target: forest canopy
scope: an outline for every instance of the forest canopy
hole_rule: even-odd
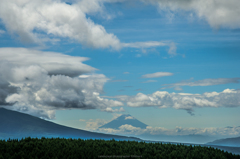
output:
[[[188,146],[180,144],[174,145],[176,144],[150,143],[141,142],[133,141],[115,141],[114,139],[110,140],[94,140],[72,139],[50,138],[40,138],[42,139],[28,137],[30,138],[20,139],[22,140],[14,139],[4,140],[0,140],[0,159],[27,159],[31,158],[36,159],[63,159],[67,159],[92,158],[90,159],[99,158],[138,158],[175,159],[217,159],[240,159],[240,156],[217,149],[211,147],[193,146],[192,145]]]

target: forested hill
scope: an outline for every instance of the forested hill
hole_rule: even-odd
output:
[[[173,144],[151,143],[137,142],[133,141],[97,140],[66,139],[48,139],[44,138],[40,139],[35,139],[27,138],[19,141],[17,140],[0,141],[0,159],[11,159],[28,158],[47,159],[51,158],[56,159],[64,159],[66,158],[71,159],[88,158],[92,159],[99,158],[131,158],[168,159],[166,158],[173,159],[240,159],[240,155],[234,155],[225,151],[209,147],[193,146],[177,145]]]

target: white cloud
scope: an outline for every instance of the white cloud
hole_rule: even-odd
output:
[[[240,26],[240,16],[239,18],[240,10],[240,2],[237,0],[180,0],[182,1],[176,0],[140,0],[143,2],[152,4],[156,6],[162,11],[162,10],[167,11],[167,13],[171,14],[170,17],[174,17],[174,14],[176,14],[176,12],[183,11],[188,11],[195,12],[195,13],[197,17],[206,19],[211,26],[215,28],[221,27],[234,28],[239,28]],[[97,8],[101,8],[96,5],[97,0],[92,0],[90,4],[95,3],[95,11],[96,10],[101,10]],[[110,1],[114,3],[117,2],[127,2],[123,0],[118,0],[120,1]],[[101,0],[102,4],[104,2],[110,2],[105,0]],[[191,12],[191,17],[193,17],[193,15]]]
[[[123,114],[112,113],[113,117],[111,120],[112,120],[116,119],[122,115]],[[109,122],[110,122],[110,121],[109,120]]]
[[[155,47],[160,47],[167,46],[169,47],[168,54],[172,56],[173,56],[177,55],[176,50],[177,48],[175,43],[174,42],[160,41],[149,41],[145,42],[141,42],[127,43],[122,43],[122,47],[138,48],[141,48],[143,53],[147,54],[145,49]],[[141,57],[141,54],[137,54],[137,57]]]
[[[214,127],[202,128],[193,128],[195,127],[186,128],[178,127],[178,126],[174,129],[169,129],[162,127],[155,127],[147,126],[146,129],[143,129],[126,124],[119,127],[119,129],[103,128],[97,129],[98,131],[106,133],[112,133],[124,135],[128,134],[131,135],[139,135],[143,134],[156,135],[171,135],[175,136],[180,135],[197,135],[216,136],[226,137],[233,136],[239,136],[240,134],[240,127],[235,127],[218,128]]]
[[[88,4],[81,2],[70,5],[63,2],[54,0],[26,0],[22,1],[16,0],[11,0],[7,1],[1,0],[0,3],[0,17],[5,25],[8,31],[13,34],[17,34],[22,42],[31,42],[40,43],[42,42],[35,30],[44,32],[49,35],[53,35],[57,37],[69,38],[77,41],[85,45],[96,48],[112,48],[118,50],[120,47],[120,42],[118,38],[114,35],[110,33],[107,33],[103,26],[94,23],[91,19],[86,17],[86,13],[90,12],[101,6],[99,6],[98,1],[94,1],[96,2],[94,7],[82,6]],[[99,9],[95,10],[99,12]]]
[[[238,91],[233,89],[226,89],[222,92],[227,93],[238,93]],[[218,95],[218,94],[214,92],[214,95]]]
[[[101,119],[97,119],[95,120],[91,119],[87,121],[86,122],[86,127],[84,127],[88,130],[97,130],[98,128],[99,127],[107,123],[108,123],[108,121]]]
[[[0,29],[0,37],[2,33],[3,35],[5,32],[5,31]]]
[[[154,5],[158,5],[159,9],[162,10],[168,11],[170,10],[172,14],[173,14],[182,10],[185,11],[191,11],[195,12],[198,17],[206,19],[211,26],[215,28],[221,27],[234,28],[239,28],[240,26],[240,1],[238,0],[141,0],[146,3],[151,3]]]
[[[162,108],[171,107],[177,109],[182,109],[186,110],[189,114],[193,115],[193,112],[194,108],[198,107],[236,107],[240,106],[240,90],[229,89],[225,89],[224,91],[218,93],[216,92],[208,92],[201,94],[178,93],[169,93],[165,91],[159,91],[155,92],[152,94],[146,95],[142,93],[138,93],[137,95],[133,96],[115,96],[115,98],[123,102],[126,102],[128,106],[133,107],[148,107],[150,106]]]
[[[157,80],[150,80],[142,82],[143,83],[150,83],[157,82]]]
[[[101,111],[111,112],[109,113],[118,112],[125,112],[124,108],[122,107],[119,109],[113,109],[110,107],[108,107],[105,109]]]
[[[182,86],[206,86],[217,85],[233,83],[239,83],[240,78],[218,78],[214,79],[211,78],[207,79],[200,80],[194,81],[192,81],[193,79],[182,81],[177,83],[169,84],[165,84],[162,86],[168,86],[162,89],[171,88],[175,88],[175,90],[182,90],[181,87]]]
[[[128,43],[123,43],[122,46],[125,47],[140,48],[146,48],[153,47],[164,46],[168,45],[168,43],[156,41],[150,41],[148,42],[142,42]]]
[[[169,53],[174,56],[175,52],[175,45],[174,43],[162,41],[162,42],[156,41],[129,43],[121,43],[119,39],[113,34],[107,32],[103,26],[93,22],[87,15],[100,15],[107,19],[111,19],[112,15],[107,14],[105,10],[104,3],[111,3],[122,2],[122,0],[116,0],[112,1],[108,0],[87,0],[75,1],[70,5],[59,0],[7,0],[9,1],[0,0],[0,18],[5,25],[8,32],[19,38],[19,40],[25,43],[36,43],[42,45],[49,41],[54,43],[60,40],[55,38],[66,38],[80,43],[86,46],[96,48],[109,48],[114,50],[118,50],[125,47],[138,48],[149,48],[154,47],[169,46]]]
[[[111,120],[97,119],[91,119],[84,121],[86,122],[86,126],[85,129],[88,130],[94,130],[94,131],[98,130],[98,128],[117,118],[123,114],[119,114],[113,113],[112,116],[113,114],[113,118]]]
[[[60,75],[76,76],[85,73],[91,72],[97,69],[82,63],[83,62],[89,60],[89,58],[83,57],[75,57],[55,52],[47,52],[30,49],[22,48],[0,48],[0,62],[2,63],[5,61],[9,62],[14,65],[17,66],[21,67],[33,65],[39,66],[44,69],[49,73],[47,74],[55,75],[62,74]]]
[[[173,74],[174,73],[166,72],[157,72],[155,73],[142,75],[141,78],[155,78],[167,76],[172,76]]]
[[[7,108],[50,119],[54,118],[55,110],[60,109],[69,109],[73,108],[80,109],[99,109],[104,111],[108,108],[116,106],[124,106],[121,102],[100,97],[100,93],[102,93],[104,84],[109,80],[104,74],[90,74],[84,78],[80,78],[77,76],[71,77],[66,75],[78,75],[84,72],[95,70],[91,67],[80,62],[86,60],[86,58],[68,56],[59,53],[47,52],[42,52],[25,49],[8,49],[0,49],[1,62],[0,63],[0,104]],[[124,111],[121,108],[117,111]],[[66,72],[66,68],[68,68],[68,72]],[[12,106],[5,106],[10,105]]]
[[[131,116],[127,116],[126,118],[125,116],[125,120],[131,119],[135,119]]]
[[[168,54],[173,57],[174,56],[178,54],[176,52],[177,48],[176,46],[175,43],[171,42],[169,45],[169,47]]]

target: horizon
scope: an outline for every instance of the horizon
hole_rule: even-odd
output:
[[[137,135],[147,133],[151,135],[188,135],[192,134],[222,138],[239,137],[240,133],[239,115],[240,109],[240,17],[240,4],[239,0],[207,1],[203,0],[177,1],[171,0],[167,2],[163,0],[142,1],[133,1],[129,2],[124,0],[111,1],[103,0],[48,0],[44,1],[38,0],[16,0],[6,1],[0,0],[0,107],[28,114],[66,126],[91,131],[126,135],[131,134]],[[123,126],[120,130],[112,129],[98,129],[123,114],[130,115],[148,126],[145,130],[131,125]]]

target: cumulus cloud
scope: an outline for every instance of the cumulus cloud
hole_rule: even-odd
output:
[[[8,31],[13,34],[17,34],[22,42],[30,42],[41,43],[41,39],[36,31],[42,31],[49,35],[53,35],[58,37],[69,38],[77,41],[83,44],[91,47],[100,48],[107,48],[120,49],[120,42],[118,38],[114,35],[110,33],[107,33],[103,26],[94,23],[91,19],[86,17],[86,13],[88,13],[96,9],[99,5],[94,7],[82,6],[87,3],[80,2],[70,5],[65,3],[58,0],[33,0],[35,1],[27,0],[11,0],[7,1],[1,0],[0,3],[0,17],[5,25]]]
[[[211,78],[207,79],[200,80],[194,81],[192,81],[193,79],[182,81],[177,83],[169,84],[165,84],[162,86],[168,86],[163,88],[163,89],[168,88],[175,88],[175,90],[182,90],[181,87],[182,86],[206,86],[217,85],[233,83],[239,83],[240,78],[218,78],[214,79]]]
[[[169,52],[171,55],[175,54],[175,43],[154,41],[147,42],[123,43],[113,34],[107,32],[103,26],[95,23],[87,16],[96,14],[108,19],[111,19],[111,15],[107,14],[105,10],[104,3],[110,3],[123,2],[120,0],[116,0],[112,1],[108,0],[89,0],[73,1],[72,4],[66,3],[59,0],[7,0],[9,1],[0,0],[0,18],[5,25],[8,32],[15,36],[21,41],[25,43],[35,43],[43,45],[47,41],[55,42],[59,40],[54,38],[66,38],[80,43],[86,46],[96,48],[109,48],[115,50],[127,47],[136,48],[147,48],[154,47],[169,46]]]
[[[84,127],[88,130],[97,130],[98,128],[99,127],[109,122],[103,119],[97,119],[95,120],[91,119],[87,121],[86,122],[86,127]]]
[[[215,28],[221,27],[234,28],[239,28],[240,26],[240,16],[239,18],[240,10],[240,1],[238,0],[180,0],[141,0],[146,3],[150,3],[154,5],[158,5],[159,9],[162,10],[175,12],[184,11],[191,11],[195,12],[198,17],[206,19],[211,26]]]
[[[201,94],[178,93],[169,93],[165,91],[158,91],[148,95],[141,93],[136,94],[138,95],[132,96],[116,96],[117,99],[123,102],[126,102],[127,105],[131,107],[147,107],[151,106],[160,108],[164,108],[171,107],[177,109],[182,109],[186,110],[189,114],[193,115],[193,112],[194,108],[199,107],[197,108],[206,107],[236,107],[240,106],[240,100],[239,96],[240,94],[240,90],[228,89],[223,90],[225,91],[219,92],[208,92]]]
[[[16,49],[15,48],[16,54],[12,54],[11,49],[8,53],[9,48],[5,50],[5,55],[3,52],[0,54],[1,58],[0,67],[0,103],[7,108],[31,114],[33,115],[50,119],[54,118],[55,110],[60,109],[69,109],[73,108],[82,109],[99,109],[104,111],[108,108],[116,106],[121,106],[124,104],[118,101],[111,100],[100,97],[100,93],[102,93],[104,84],[109,80],[104,74],[89,74],[86,78],[81,78],[77,76],[72,77],[67,75],[79,75],[84,72],[93,70],[93,68],[80,62],[85,60],[85,59],[63,55],[59,53],[35,52],[31,50],[19,48],[21,53],[17,54],[18,50]],[[63,67],[67,67],[69,72],[67,72]],[[118,111],[122,111],[121,107]],[[5,106],[10,105],[12,106]]]
[[[141,78],[155,78],[167,76],[172,76],[173,74],[174,73],[166,72],[157,72],[155,73],[142,75]]]
[[[111,107],[107,107],[107,108],[102,111],[104,111],[112,113],[115,112],[113,113],[118,112],[125,112],[124,108],[122,107],[119,109],[112,109]]]

